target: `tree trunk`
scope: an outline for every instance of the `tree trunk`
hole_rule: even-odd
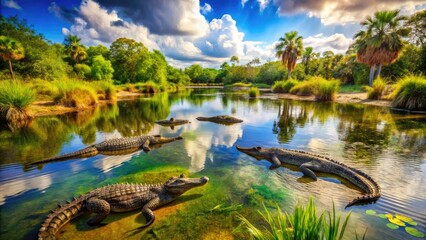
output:
[[[376,75],[374,79],[375,79],[380,76],[382,65],[383,64],[379,64],[377,70]]]
[[[11,60],[9,58],[8,63],[10,75],[13,81],[14,79],[15,81],[14,76],[12,66]]]
[[[372,65],[370,68],[369,83],[368,82],[369,86],[372,86],[373,79],[376,65]]]
[[[291,75],[291,70],[289,68],[288,71],[287,80],[290,79]]]

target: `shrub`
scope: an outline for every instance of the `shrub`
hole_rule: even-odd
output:
[[[74,69],[78,76],[85,79],[90,79],[91,75],[91,70],[90,66],[89,66],[85,64],[76,64],[74,67]]]
[[[289,92],[292,94],[298,95],[301,96],[308,96],[314,94],[316,83],[314,80],[309,80],[301,82],[300,83],[292,87]]]
[[[91,75],[93,79],[102,80],[111,80],[113,75],[114,70],[111,65],[111,63],[109,60],[105,60],[103,56],[101,55],[97,55],[99,56],[94,57],[92,64],[91,71]]]
[[[130,83],[126,83],[123,87],[124,90],[126,91],[133,92],[137,92],[137,88],[136,88],[135,84]]]
[[[81,81],[69,80],[65,80],[61,81],[55,81],[55,85],[57,86],[59,91],[58,95],[54,99],[55,101],[69,107],[75,107],[79,108],[84,107],[91,106],[96,104],[98,99],[96,93],[95,89],[87,83]]]
[[[275,218],[271,213],[264,205],[264,213],[258,211],[267,225],[263,231],[256,227],[244,217],[240,216],[242,223],[237,230],[239,230],[243,227],[252,237],[254,239],[260,239],[264,240],[275,239],[289,240],[298,239],[322,239],[327,240],[342,239],[345,233],[346,229],[351,213],[347,215],[343,222],[341,222],[341,213],[336,214],[334,203],[332,212],[322,212],[318,215],[312,196],[306,206],[306,207],[298,203],[295,208],[292,214],[283,213],[278,206],[278,214]]]
[[[30,86],[24,85],[20,82],[16,81],[2,81],[0,85],[0,118],[9,122],[16,123],[28,120],[30,118],[27,111],[28,106],[35,101],[35,92]]]
[[[135,88],[138,89],[139,92],[144,93],[155,93],[160,91],[161,89],[159,85],[158,85],[152,81],[148,81],[144,83],[139,83],[135,84]]]
[[[382,96],[384,92],[386,86],[386,82],[380,77],[379,77],[373,82],[372,87],[367,87],[367,98],[370,99],[381,99]]]
[[[288,79],[290,80],[280,81],[275,82],[273,86],[272,85],[272,90],[273,92],[282,93],[288,93],[292,87],[300,83],[298,81],[293,79]]]
[[[393,99],[392,105],[393,107],[402,108],[410,110],[426,111],[426,80],[424,77],[416,76],[408,76],[396,82],[394,90],[390,96],[391,99]]]
[[[256,87],[251,87],[248,91],[249,96],[254,98],[259,96],[260,94],[259,89]]]
[[[97,94],[101,94],[105,100],[116,100],[116,95],[117,89],[114,84],[110,81],[95,81],[91,83],[91,84],[95,90],[96,90]]]
[[[337,80],[325,80],[325,79],[317,82],[317,84],[315,88],[314,93],[316,100],[323,101],[333,101],[338,93],[339,89],[340,82]]]
[[[57,96],[59,92],[58,88],[53,82],[39,79],[37,79],[31,81],[30,85],[35,91],[38,99],[46,99],[44,98],[52,99],[56,96]]]

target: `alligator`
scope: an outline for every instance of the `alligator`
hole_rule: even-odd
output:
[[[236,123],[240,123],[244,121],[242,120],[231,116],[225,115],[220,115],[222,116],[204,117],[197,117],[196,119],[200,121],[208,121],[212,122],[226,125],[230,125]]]
[[[298,166],[301,172],[305,175],[317,181],[317,177],[313,171],[334,174],[339,176],[347,180],[363,190],[367,194],[356,198],[347,204],[345,208],[359,204],[376,202],[381,195],[381,189],[377,182],[364,172],[329,158],[311,153],[302,151],[276,148],[248,147],[248,148],[241,147],[237,145],[236,148],[240,151],[254,157],[258,160],[265,159],[272,163],[269,169],[274,169],[281,166],[281,164],[288,164]]]
[[[58,205],[58,207],[50,213],[42,224],[38,234],[38,240],[56,239],[55,235],[65,224],[82,214],[87,212],[96,213],[96,215],[88,220],[87,224],[91,226],[98,226],[107,217],[110,212],[125,212],[138,209],[142,209],[142,213],[146,220],[145,224],[137,229],[145,228],[151,225],[155,219],[154,210],[162,206],[171,202],[184,193],[192,188],[204,185],[209,181],[208,177],[194,178],[187,178],[183,174],[178,177],[172,177],[164,183],[156,184],[114,184],[95,189],[63,205]]]
[[[91,145],[81,150],[74,152],[41,160],[34,162],[30,163],[30,165],[33,165],[51,162],[64,160],[76,158],[83,158],[90,157],[94,156],[98,154],[111,155],[121,155],[126,154],[137,151],[141,148],[146,152],[151,150],[151,147],[162,144],[172,142],[178,140],[183,139],[181,136],[169,138],[158,135],[151,136],[142,136],[123,138],[119,138],[107,140],[96,144]]]
[[[162,120],[154,122],[156,123],[163,126],[171,126],[169,127],[173,130],[175,125],[176,126],[186,124],[191,122],[187,121],[189,120],[179,119],[170,118],[169,120]]]

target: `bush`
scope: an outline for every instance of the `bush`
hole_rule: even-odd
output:
[[[135,84],[135,87],[139,92],[144,93],[155,93],[161,91],[161,86],[158,85],[152,81],[148,81],[144,83],[139,83]]]
[[[89,66],[85,64],[76,64],[74,67],[74,69],[78,76],[85,79],[90,79],[91,77],[91,70],[90,66]]]
[[[113,85],[113,83],[109,81],[95,81],[91,83],[92,87],[96,90],[97,94],[101,94],[105,100],[116,100],[116,95],[117,89],[115,85]]]
[[[287,240],[300,239],[322,239],[327,240],[342,239],[345,233],[346,229],[351,213],[347,215],[343,222],[341,222],[341,213],[336,214],[334,203],[332,212],[322,212],[318,215],[312,196],[306,206],[306,207],[298,203],[295,208],[292,214],[283,213],[278,206],[278,215],[274,217],[268,209],[264,206],[264,213],[259,212],[266,224],[266,226],[263,231],[256,227],[244,217],[240,216],[242,223],[237,230],[241,230],[242,227],[250,234],[253,239],[260,239],[264,240],[275,239]]]
[[[251,87],[248,91],[249,97],[253,97],[254,98],[259,96],[260,94],[259,89],[256,87]]]
[[[416,76],[407,76],[397,82],[395,86],[394,90],[390,96],[391,99],[393,99],[392,106],[394,107],[406,109],[411,110],[426,111],[426,80],[424,77]]]
[[[28,120],[30,118],[27,111],[28,106],[35,101],[35,93],[32,88],[17,81],[2,81],[0,84],[0,118],[9,122],[20,122]]]
[[[99,56],[94,57],[92,64],[91,71],[91,75],[93,79],[100,80],[111,80],[113,75],[114,69],[112,68],[111,63],[109,60],[105,60],[103,56],[101,55],[97,55]]]
[[[340,82],[337,80],[324,80],[326,79],[319,81],[318,82],[315,88],[314,93],[316,100],[321,101],[333,101],[338,93],[339,89]]]
[[[32,80],[29,85],[31,86],[31,88],[35,90],[37,97],[37,99],[52,99],[59,94],[59,92],[58,88],[53,82],[39,79],[35,79],[37,80]]]
[[[314,80],[308,80],[306,81],[300,82],[300,83],[292,87],[289,92],[292,94],[294,94],[300,96],[308,96],[314,94],[316,83],[316,81]]]
[[[290,80],[280,81],[275,82],[273,86],[272,87],[272,91],[278,93],[288,93],[292,87],[300,83],[298,81],[293,79],[288,79]]]
[[[63,104],[64,106],[82,108],[80,107],[85,107],[95,105],[98,100],[96,92],[94,88],[87,83],[81,81],[69,80],[64,80],[62,81],[55,81],[55,85],[58,87],[59,93],[54,99],[57,103]]]
[[[367,98],[370,99],[381,99],[382,96],[384,92],[386,86],[386,82],[380,77],[379,77],[373,82],[372,87],[366,87],[367,91]]]
[[[131,92],[137,92],[137,89],[135,85],[136,84],[128,83],[124,85],[123,86],[123,90]]]

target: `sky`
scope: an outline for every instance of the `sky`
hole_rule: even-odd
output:
[[[337,53],[345,53],[352,40],[354,34],[361,29],[360,22],[368,16],[379,10],[399,9],[403,15],[426,9],[426,0],[1,0],[1,14],[6,17],[18,15],[19,18],[24,19],[51,42],[62,43],[65,37],[70,34],[78,36],[84,45],[89,46],[101,44],[109,47],[112,42],[121,37],[130,38],[142,43],[151,50],[158,49],[164,54],[171,65],[181,68],[194,64],[200,64],[204,67],[217,67],[234,55],[239,58],[242,65],[258,57],[263,62],[276,60],[274,49],[279,38],[289,31],[297,31],[303,38],[304,47],[312,46],[317,53],[331,50]]]

